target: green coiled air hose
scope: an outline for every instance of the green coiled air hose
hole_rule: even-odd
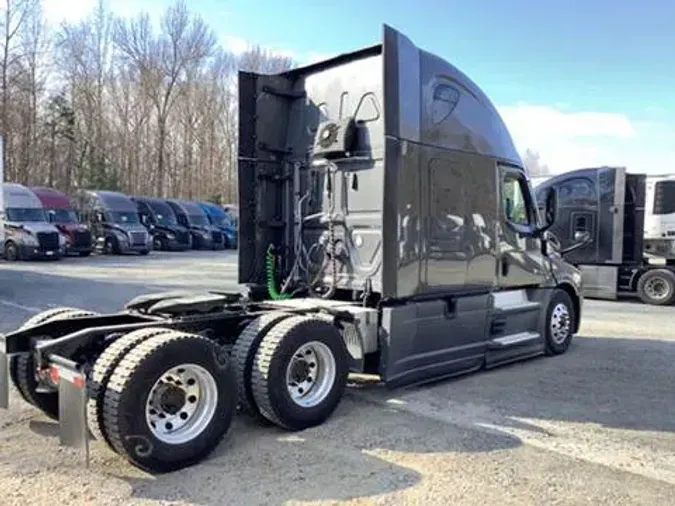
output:
[[[266,278],[268,291],[272,300],[283,300],[291,298],[291,294],[280,293],[276,287],[275,274],[275,262],[276,260],[273,251],[273,246],[271,243],[268,247],[266,254]]]

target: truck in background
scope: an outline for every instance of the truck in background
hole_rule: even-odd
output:
[[[53,188],[41,187],[31,187],[30,189],[40,200],[45,210],[48,221],[54,225],[63,235],[66,241],[65,250],[65,254],[76,254],[83,257],[89,256],[93,250],[92,234],[88,227],[81,222],[70,199],[63,193]]]
[[[156,198],[137,196],[131,196],[131,200],[136,204],[141,222],[148,230],[152,237],[153,245],[153,249],[160,251],[184,251],[192,248],[192,238],[189,229],[179,223],[175,213],[170,205],[162,199]]]
[[[218,249],[223,247],[223,236],[221,232],[214,229],[210,223],[205,211],[196,203],[177,199],[170,199],[166,201],[175,213],[179,224],[189,229],[192,236],[192,249]]]
[[[229,430],[237,405],[256,419],[292,432],[320,425],[332,415],[342,399],[350,372],[378,375],[388,388],[429,382],[538,356],[565,354],[581,324],[580,272],[550,249],[545,233],[556,222],[556,190],[546,192],[543,216],[538,213],[532,189],[509,132],[492,102],[475,83],[448,61],[417,47],[405,36],[385,24],[381,43],[277,75],[239,72],[238,173],[240,213],[239,282],[247,288],[239,292],[168,292],[139,296],[111,315],[71,308],[54,309],[38,315],[0,339],[0,362],[9,359],[9,373],[0,377],[0,407],[7,407],[10,380],[28,401],[59,422],[61,443],[87,448],[90,433],[140,468],[161,473],[196,464],[211,453]],[[509,202],[523,203],[516,213]]]
[[[551,188],[557,191],[559,202],[558,219],[549,231],[554,237],[567,261],[579,267],[583,277],[584,296],[616,301],[621,296],[637,297],[647,304],[658,305],[669,305],[675,302],[675,255],[673,251],[675,231],[667,217],[675,205],[672,181],[656,177],[649,186],[649,178],[645,174],[629,173],[625,167],[603,166],[573,170],[551,177],[538,179],[535,191],[538,202],[543,205],[545,196]]]
[[[5,260],[10,261],[38,259],[59,259],[64,254],[66,243],[65,238],[55,226],[49,222],[41,201],[30,189],[25,186],[15,183],[2,183],[2,189],[5,220],[4,225],[5,236],[3,254]]]
[[[92,232],[94,243],[97,250],[105,254],[113,254],[138,253],[146,256],[152,248],[152,239],[146,228],[141,224],[136,204],[125,195],[119,192],[108,191],[78,190],[73,199],[80,219],[87,224]]]
[[[645,215],[644,224],[645,253],[651,256],[658,256],[671,260],[675,260],[675,174],[662,174],[658,175],[646,175]]]
[[[224,249],[230,249],[234,248],[236,249],[238,241],[238,236],[233,217],[220,206],[207,202],[197,202],[206,214],[211,225],[222,232],[224,240]]]

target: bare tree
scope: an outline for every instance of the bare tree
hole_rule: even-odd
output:
[[[4,0],[2,4],[4,11],[1,24],[2,32],[0,37],[1,53],[1,64],[0,68],[2,92],[0,103],[2,124],[2,134],[4,138],[3,163],[6,168],[8,178],[16,178],[20,176],[12,159],[13,147],[13,134],[11,124],[12,111],[11,104],[12,87],[14,83],[13,77],[22,74],[17,68],[23,55],[20,40],[20,31],[38,4],[38,0]]]
[[[190,15],[184,2],[180,0],[165,13],[162,20],[163,33],[155,37],[147,14],[142,14],[135,20],[127,21],[119,20],[116,26],[115,41],[127,62],[136,67],[140,75],[142,88],[147,93],[155,108],[157,129],[157,167],[156,192],[160,195],[165,194],[165,145],[167,137],[167,123],[178,94],[177,88],[190,70],[198,66],[213,53],[216,42],[215,35],[199,16]]]
[[[11,29],[0,34],[0,42],[4,41],[2,60],[3,97],[0,101],[3,130],[9,138],[7,179],[28,184],[46,184],[67,192],[79,187],[120,190],[127,193],[218,201],[236,199],[237,107],[237,70],[242,69],[264,73],[274,73],[290,69],[295,62],[256,46],[238,57],[218,46],[213,32],[201,18],[190,13],[182,0],[166,10],[157,30],[146,13],[131,19],[114,18],[105,0],[101,0],[89,18],[77,23],[64,23],[52,34],[46,32],[38,0],[1,0],[12,8],[2,18]]]
[[[548,165],[541,163],[540,157],[539,153],[528,148],[525,152],[523,156],[523,163],[530,177],[546,176],[551,174],[551,171]]]

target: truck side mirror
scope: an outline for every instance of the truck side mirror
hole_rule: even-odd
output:
[[[544,218],[544,222],[546,229],[550,228],[555,222],[557,217],[558,211],[558,203],[557,192],[555,188],[551,186],[547,190],[545,199]]]
[[[49,210],[47,214],[48,220],[51,224],[52,223],[54,222],[55,212],[54,210]]]

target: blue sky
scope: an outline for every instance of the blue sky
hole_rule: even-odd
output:
[[[565,2],[479,0],[443,3],[438,0],[371,0],[254,2],[250,0],[188,0],[189,7],[203,15],[220,36],[223,44],[238,52],[252,42],[289,54],[301,61],[312,60],[378,42],[384,22],[407,34],[417,45],[442,56],[462,69],[483,88],[500,110],[520,150],[531,148],[540,151],[542,160],[558,172],[595,164],[624,165],[635,172],[675,172],[675,29],[675,1],[647,0],[637,3],[624,0],[569,0]],[[122,15],[132,15],[143,9],[157,17],[171,0],[109,0],[111,8]],[[78,0],[78,9],[63,9],[63,0],[45,0],[47,13],[54,18],[76,19],[86,14],[95,0]]]

